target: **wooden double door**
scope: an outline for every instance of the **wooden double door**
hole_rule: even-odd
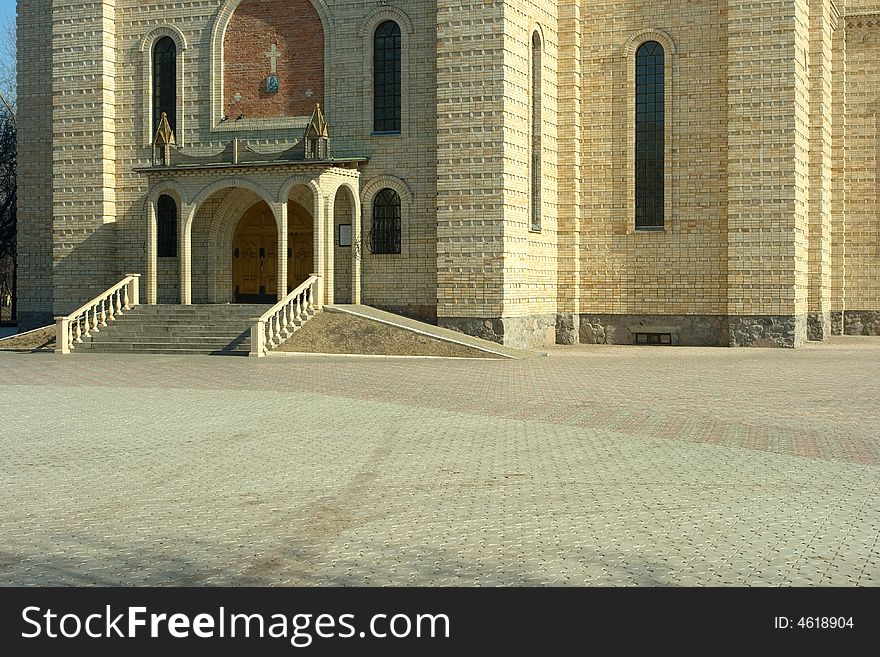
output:
[[[274,303],[278,297],[277,283],[278,261],[279,256],[276,223],[270,208],[264,202],[260,202],[245,213],[237,226],[233,240],[233,269],[232,273],[234,299],[235,303]],[[290,203],[288,215],[288,253],[280,255],[287,258],[288,292],[299,285],[314,271],[312,219],[298,204]]]

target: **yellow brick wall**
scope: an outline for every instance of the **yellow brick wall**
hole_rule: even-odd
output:
[[[558,25],[555,3],[526,0],[516,0],[504,4],[504,66],[503,149],[504,172],[502,181],[504,234],[504,317],[520,317],[530,315],[555,315],[557,308],[556,298],[557,280],[557,114]],[[532,34],[537,31],[541,36],[542,45],[541,210],[541,231],[531,231],[531,212],[532,182],[531,178],[532,92]]]
[[[580,11],[585,25],[581,49],[581,172],[581,313],[699,314],[726,314],[727,261],[725,252],[727,195],[725,173],[727,148],[726,3],[663,1],[645,5],[619,0],[583,3]],[[666,173],[667,205],[665,229],[660,233],[634,230],[634,50],[642,41],[655,38],[651,30],[662,30],[674,43],[674,54],[666,49],[667,168]],[[634,39],[629,52],[625,48]]]
[[[393,177],[412,194],[412,202],[403,215],[403,254],[393,256],[373,256],[363,247],[363,299],[378,305],[436,305],[435,143],[436,119],[433,112],[424,110],[435,105],[435,27],[433,4],[416,0],[399,0],[393,8],[383,8],[368,0],[327,4],[328,32],[326,115],[331,131],[331,149],[334,156],[367,156],[371,162],[362,168],[364,187],[373,181]],[[183,58],[182,107],[178,139],[185,151],[201,155],[221,151],[235,135],[262,151],[281,150],[300,140],[306,120],[281,122],[282,128],[273,128],[272,122],[246,121],[239,130],[234,122],[212,125],[212,59],[218,56],[208,46],[216,15],[227,3],[215,0],[176,4],[137,0],[118,0],[116,21],[119,63],[116,82],[118,144],[116,178],[119,212],[118,246],[126,270],[143,271],[145,266],[146,219],[144,201],[147,190],[145,177],[132,169],[150,164],[152,151],[148,146],[149,78],[146,74],[150,36],[161,26],[170,26],[181,34],[188,47],[177,55]],[[364,100],[372,85],[371,61],[372,29],[384,19],[398,20],[403,32],[404,70],[403,87],[404,121],[401,135],[371,135],[372,106]],[[160,263],[166,287],[173,286],[171,267]],[[371,217],[363,216],[363,235],[368,235]]]
[[[17,128],[18,150],[17,168],[18,196],[17,224],[18,238],[18,288],[17,313],[23,329],[46,325],[51,320],[53,305],[52,270],[52,86],[46,82],[52,79],[52,6],[43,0],[19,0],[17,24],[18,70],[18,105]]]
[[[438,317],[500,317],[503,312],[504,258],[504,196],[502,192],[504,171],[504,57],[505,37],[500,27],[504,14],[503,2],[436,0],[437,134],[437,273]]]
[[[847,42],[846,100],[847,104],[846,149],[846,196],[845,281],[846,309],[854,311],[880,311],[880,189],[880,60],[880,2],[848,2],[848,11],[874,12],[859,16],[851,14],[846,22]]]

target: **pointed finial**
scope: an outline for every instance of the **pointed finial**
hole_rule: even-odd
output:
[[[160,146],[175,145],[175,140],[174,133],[171,127],[165,112],[162,112],[161,114],[154,141],[154,145]]]

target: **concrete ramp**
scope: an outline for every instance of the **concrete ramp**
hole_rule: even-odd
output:
[[[364,305],[337,304],[330,306],[324,306],[323,311],[342,313],[377,322],[422,335],[441,341],[464,346],[508,359],[523,359],[536,357],[545,354],[503,346],[493,342],[474,337],[449,329],[422,322]]]

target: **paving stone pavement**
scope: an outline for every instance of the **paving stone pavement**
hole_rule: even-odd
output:
[[[548,357],[520,361],[305,358],[276,359],[0,353],[0,585],[103,585],[880,585],[880,338],[838,338],[796,351],[584,346],[550,348]]]

